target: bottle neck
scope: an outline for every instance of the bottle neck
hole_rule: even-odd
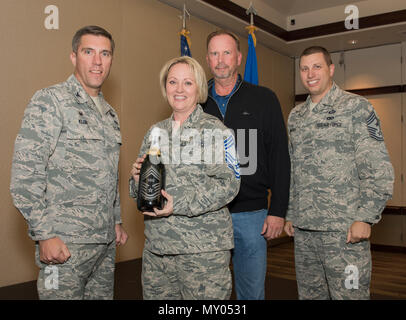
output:
[[[151,147],[148,152],[148,155],[153,156],[160,156],[160,151],[158,147],[152,146]]]
[[[155,156],[159,156],[160,154],[160,131],[158,128],[154,128],[151,133],[150,139],[151,143],[148,153],[150,155]]]

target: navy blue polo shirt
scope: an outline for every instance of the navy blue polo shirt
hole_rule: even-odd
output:
[[[239,76],[233,89],[229,94],[225,96],[221,96],[217,94],[215,88],[215,84],[213,84],[211,91],[212,96],[218,105],[221,113],[224,119],[227,107],[227,106],[229,99],[232,95],[237,89],[241,81],[240,77]]]

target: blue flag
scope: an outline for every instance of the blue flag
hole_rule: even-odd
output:
[[[251,34],[249,34],[248,37],[248,53],[245,67],[244,80],[245,81],[258,85],[258,74],[257,61],[256,52],[255,48],[254,41]]]
[[[181,56],[187,56],[191,57],[191,52],[189,47],[188,42],[185,36],[181,34],[180,37],[180,48]]]

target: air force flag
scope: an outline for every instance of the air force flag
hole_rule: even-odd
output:
[[[191,52],[190,50],[188,41],[185,35],[183,34],[181,34],[180,37],[180,48],[181,56],[187,56],[191,57]]]
[[[258,85],[258,75],[257,60],[255,47],[253,38],[251,32],[248,36],[248,53],[245,67],[244,80],[245,81]]]

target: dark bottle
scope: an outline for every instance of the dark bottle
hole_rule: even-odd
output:
[[[161,189],[165,189],[165,169],[161,161],[159,142],[159,128],[154,128],[151,133],[151,146],[148,153],[141,166],[139,184],[137,202],[138,209],[142,212],[154,212],[153,207],[160,209],[164,208],[164,198],[161,193]]]

